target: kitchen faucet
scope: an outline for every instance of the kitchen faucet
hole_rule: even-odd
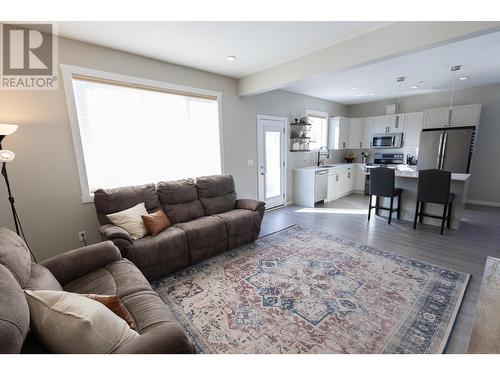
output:
[[[317,166],[319,166],[321,165],[320,158],[321,156],[325,156],[329,157],[329,151],[327,147],[325,146],[321,146],[318,150]],[[324,150],[326,150],[326,154],[325,152]]]

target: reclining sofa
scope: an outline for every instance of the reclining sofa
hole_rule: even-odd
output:
[[[121,254],[135,264],[150,281],[189,266],[233,248],[255,241],[258,237],[265,208],[264,202],[248,199],[237,199],[233,177],[229,175],[215,175],[183,180],[136,186],[105,190],[100,189],[95,192],[94,201],[98,219],[101,225],[99,229],[103,239],[112,241],[120,250]],[[162,208],[173,225],[155,236],[147,236],[134,241],[125,230],[112,224],[106,215],[124,210],[144,202],[149,214]]]

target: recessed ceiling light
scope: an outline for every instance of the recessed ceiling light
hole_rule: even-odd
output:
[[[470,77],[464,76],[462,77],[460,77],[459,80],[464,81],[462,80],[466,80]]]
[[[352,90],[358,90],[359,87],[358,86],[354,86],[353,85]]]
[[[227,55],[227,60],[229,61],[233,61],[237,59],[237,57],[233,55],[229,55],[228,57]]]
[[[370,93],[365,93],[357,94],[354,96],[358,97],[371,96],[373,96],[377,94],[374,92]]]
[[[411,86],[412,89],[416,89],[419,87],[416,85]]]

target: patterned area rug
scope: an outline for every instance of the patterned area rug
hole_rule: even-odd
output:
[[[441,353],[444,349],[467,285],[469,275],[422,262],[392,253],[375,249],[301,227],[295,226],[258,240],[254,243],[226,253],[154,282],[153,286],[191,337],[200,352],[207,353]]]

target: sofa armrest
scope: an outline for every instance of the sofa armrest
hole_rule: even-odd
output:
[[[119,348],[113,353],[118,354],[175,354],[186,353],[190,354],[195,352],[193,344],[190,341],[186,334],[177,323],[172,323],[168,324],[164,324],[148,331]]]
[[[265,207],[265,203],[264,202],[252,199],[238,199],[235,204],[235,208],[238,209],[243,209],[255,211],[259,211],[259,209]]]
[[[73,250],[64,253],[53,257],[41,262],[41,265],[47,268],[55,277],[62,286],[71,281],[105,266],[108,264],[122,259],[119,249],[110,241],[106,241]]]
[[[103,237],[104,236],[107,239],[111,240],[120,239],[128,241],[129,241],[132,245],[133,241],[129,233],[124,229],[118,226],[111,224],[106,224],[108,225],[103,225],[99,227],[99,231]]]

